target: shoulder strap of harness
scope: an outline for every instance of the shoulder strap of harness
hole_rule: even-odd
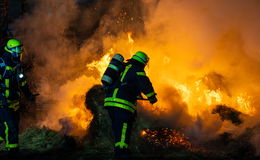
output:
[[[132,66],[130,63],[129,65],[127,65],[124,71],[121,76],[120,82],[124,82],[123,81],[128,71]]]
[[[129,66],[128,64],[123,72],[122,72],[120,76],[121,78],[119,83],[122,83],[128,71],[132,66],[130,63]],[[115,89],[113,93],[113,96],[111,97],[116,98],[117,92],[118,94],[119,87],[115,88]]]

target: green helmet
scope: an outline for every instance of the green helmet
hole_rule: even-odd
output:
[[[137,51],[132,57],[131,59],[137,60],[138,61],[146,65],[148,63],[149,59],[149,58],[146,53],[145,53],[141,51]]]
[[[10,53],[13,54],[15,54],[17,56],[19,56],[17,55],[23,52],[23,51],[21,47],[22,47],[22,45],[21,41],[15,39],[12,39],[8,40],[6,47],[5,45],[5,50]]]
[[[124,61],[124,57],[120,54],[116,54],[111,58],[116,60],[122,62]]]

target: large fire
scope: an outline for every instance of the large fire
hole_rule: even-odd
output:
[[[228,90],[220,84],[218,79],[216,80],[209,74],[201,75],[203,76],[184,82],[180,81],[177,79],[169,77],[165,78],[165,74],[169,74],[167,70],[165,72],[159,68],[153,68],[153,61],[155,52],[147,52],[151,58],[151,62],[148,64],[147,71],[156,91],[163,85],[167,84],[176,89],[181,98],[181,101],[187,105],[189,114],[194,118],[199,115],[202,115],[204,111],[212,111],[216,105],[220,105],[222,104],[230,106],[245,114],[252,116],[255,114],[256,110],[252,104],[252,97],[245,92],[237,93],[231,96]],[[84,98],[82,98],[88,89],[94,84],[100,84],[100,79],[114,53],[119,53],[114,48],[110,48],[106,54],[98,60],[86,65],[88,70],[97,70],[99,75],[96,79],[84,77],[82,77],[71,83],[76,85],[79,81],[83,81],[77,86],[83,86],[87,83],[86,87],[81,87],[77,88],[71,87],[66,99],[68,101],[60,102],[58,105],[64,106],[64,112],[60,112],[59,115],[70,118],[70,123],[76,124],[77,128],[71,129],[72,134],[76,135],[80,132],[85,132],[91,122],[92,116],[86,109],[84,105]],[[159,100],[157,104],[151,108],[150,104],[146,102],[140,102],[143,106],[155,114],[159,115],[163,113],[171,112],[169,106],[160,96],[161,90],[159,90],[158,96]],[[119,47],[125,46],[128,48],[128,52],[120,53],[125,56],[126,59],[134,53],[133,51],[135,47],[135,42],[132,37],[132,32],[128,32],[125,37],[127,41],[120,41]],[[162,60],[162,65],[167,65],[171,64],[172,59],[168,56],[164,56]],[[59,124],[49,124],[48,126],[52,126],[56,129],[61,129],[63,121],[60,121]],[[160,72],[161,77],[157,76],[156,72]],[[78,96],[77,103],[74,103],[76,95],[77,98]],[[216,86],[211,88],[212,83]],[[159,78],[160,81],[153,80]],[[42,123],[42,125],[47,125],[47,123]],[[66,84],[70,87],[72,85]]]
[[[164,75],[168,73],[167,69],[165,70],[158,68],[157,69],[153,67],[153,56],[159,53],[155,52],[150,52],[147,54],[151,57],[151,61],[146,69],[149,74],[151,71],[151,79],[157,78],[163,79],[163,81],[152,81],[156,90],[158,88],[163,85],[168,84],[176,89],[179,93],[181,97],[183,102],[187,103],[189,114],[194,117],[201,114],[205,111],[211,111],[216,105],[223,104],[234,107],[235,108],[243,113],[251,116],[255,114],[256,110],[252,104],[252,97],[246,92],[236,93],[231,96],[227,88],[223,87],[224,83],[217,73],[211,73],[203,75],[202,76],[188,81],[188,83],[180,81],[169,76],[167,79]],[[106,66],[109,62],[109,58],[113,52],[109,52],[102,57],[100,61],[96,61],[87,66],[95,67],[99,70],[101,75],[104,71]],[[126,56],[126,58],[131,58],[128,56],[133,54],[134,44],[136,43],[132,37],[132,32],[128,32],[127,35],[128,43],[123,44],[120,40],[118,45],[122,46],[123,45],[130,50],[126,53],[120,53]],[[167,108],[164,104],[163,100],[160,100],[156,107],[158,113],[158,109],[163,112],[167,112]],[[170,64],[172,60],[169,56],[164,56],[163,59],[162,64],[166,65]],[[152,74],[160,72],[164,74],[162,77],[157,77],[157,74]],[[155,64],[156,67],[159,64]],[[146,104],[147,105],[150,107],[150,105]],[[214,85],[214,87],[211,86]],[[160,93],[159,96],[160,99]]]
[[[76,136],[81,137],[85,135],[88,128],[93,117],[89,110],[86,109],[85,103],[85,95],[88,90],[95,84],[101,84],[101,77],[106,69],[112,57],[115,52],[113,48],[110,48],[104,56],[102,56],[100,60],[94,61],[86,65],[86,69],[92,71],[97,71],[98,75],[96,78],[83,76],[73,81],[67,83],[60,88],[60,90],[55,97],[59,104],[54,104],[56,109],[52,109],[48,116],[48,119],[40,123],[40,126],[47,126],[52,129],[63,132],[66,134],[68,134]],[[128,41],[126,45],[130,45],[130,53],[134,42],[131,36],[132,33],[128,32]],[[54,119],[58,119],[58,121],[53,121]]]
[[[249,3],[235,0],[221,1],[199,0],[199,2],[186,0],[177,1],[169,0],[142,0],[132,4],[115,1],[103,6],[103,1],[86,5],[78,6],[76,1],[70,0],[66,4],[53,0],[45,0],[29,13],[25,15],[13,25],[16,29],[19,37],[29,49],[32,54],[33,68],[33,76],[39,85],[40,104],[46,114],[39,118],[40,126],[46,126],[52,129],[76,136],[82,136],[86,134],[93,116],[84,104],[86,92],[96,84],[101,84],[100,79],[113,55],[120,52],[127,60],[137,51],[144,51],[150,58],[146,70],[158,96],[158,102],[152,106],[148,101],[140,101],[138,106],[141,112],[161,121],[169,128],[182,128],[185,135],[197,139],[208,140],[223,132],[235,133],[242,132],[244,128],[256,126],[259,122],[260,106],[259,93],[260,89],[259,26],[258,22],[259,16],[259,8],[256,1]],[[259,130],[255,137],[255,145],[259,148],[260,137]],[[229,115],[236,115],[235,125],[231,123]],[[124,17],[116,17],[120,13],[124,13]],[[119,24],[117,18],[122,18]],[[94,7],[95,12],[91,12]]]
[[[157,53],[152,52],[148,52],[148,54],[151,58],[151,61],[146,69],[149,74],[148,74],[151,79],[156,90],[163,86],[167,84],[168,85],[176,89],[181,99],[179,99],[180,103],[184,103],[188,108],[188,114],[195,119],[198,115],[202,116],[205,111],[211,113],[216,106],[223,105],[229,106],[242,113],[246,115],[252,116],[255,114],[256,110],[252,103],[252,96],[245,91],[237,92],[232,94],[226,83],[223,76],[215,72],[208,71],[208,73],[204,74],[199,73],[198,76],[187,81],[182,81],[178,79],[173,78],[170,76],[166,78],[165,75],[169,74],[167,70],[165,72],[159,68],[153,68],[153,56]],[[188,149],[191,149],[191,143],[185,138],[184,134],[178,132],[172,129],[165,128],[160,130],[155,130],[153,131],[149,129],[142,130],[140,134],[144,139],[147,143],[157,146],[171,147],[175,146],[181,146]],[[160,114],[172,112],[171,109],[165,100],[165,99],[160,96],[161,90],[159,90],[158,93],[159,102],[152,107],[148,102],[140,102],[146,109],[158,116],[160,116]],[[96,69],[99,73],[99,78],[101,77],[107,66],[113,54],[116,53],[114,48],[111,48],[99,61],[95,61],[87,65],[88,68],[92,70]],[[126,59],[130,57],[138,49],[135,49],[135,43],[136,43],[132,37],[132,32],[128,32],[126,36],[122,38],[128,38],[128,41],[120,41],[120,43],[116,45],[125,46],[128,48],[128,52],[118,52],[124,55]],[[163,56],[162,65],[170,65],[172,60],[170,56]],[[162,76],[158,77],[156,73],[161,72]],[[159,82],[153,80],[156,78],[161,80]],[[123,42],[126,44],[121,44]],[[225,118],[221,119],[224,120]]]
[[[87,77],[84,75],[73,81],[69,82],[61,87],[60,91],[54,96],[58,103],[59,109],[51,111],[48,119],[40,125],[47,125],[54,129],[59,130],[64,127],[65,122],[73,123],[77,129],[72,129],[71,134],[77,135],[77,132],[85,133],[91,121],[92,116],[88,110],[86,110],[84,103],[84,94],[95,84],[101,84],[100,79],[114,53],[120,53],[128,60],[134,53],[139,50],[146,52],[150,56],[150,61],[146,68],[147,74],[151,80],[158,95],[158,103],[152,106],[148,101],[139,102],[147,111],[158,116],[165,113],[169,114],[174,113],[175,105],[188,108],[184,111],[195,121],[198,116],[203,117],[205,113],[212,113],[215,107],[219,105],[231,107],[245,115],[252,116],[256,114],[257,110],[254,104],[255,99],[250,89],[244,88],[245,84],[241,85],[236,80],[246,75],[246,70],[237,73],[242,75],[238,77],[235,69],[229,66],[234,61],[230,62],[224,57],[230,51],[218,51],[213,58],[208,58],[206,53],[201,53],[192,42],[191,37],[185,37],[182,32],[174,32],[168,28],[178,25],[176,24],[167,23],[166,30],[161,31],[159,26],[148,21],[147,34],[136,38],[135,39],[133,31],[120,34],[116,37],[111,38],[103,36],[103,50],[107,52],[98,60],[93,61],[85,66],[87,71],[96,71],[98,76],[92,77]],[[57,119],[58,116],[62,120],[57,123],[53,123],[51,119]],[[165,17],[159,13],[154,17]],[[235,70],[231,75],[228,70],[231,69]],[[181,36],[172,38],[170,35],[176,35]],[[170,93],[167,88],[175,90]],[[70,120],[64,120],[64,117],[69,117]],[[224,45],[221,40],[220,45]]]
[[[183,102],[187,104],[188,108],[188,112],[191,116],[196,117],[197,115],[201,115],[204,111],[209,111],[211,112],[216,105],[223,104],[233,107],[239,111],[245,114],[252,116],[255,114],[256,110],[252,104],[252,97],[245,92],[237,93],[231,96],[228,90],[222,86],[224,84],[217,84],[219,80],[213,78],[216,78],[209,75],[211,74],[205,74],[205,75],[187,83],[176,80],[171,78],[172,77],[167,78],[163,77],[161,78],[165,78],[163,82],[158,83],[157,81],[153,82],[155,89],[160,88],[161,85],[169,84],[176,89],[179,93],[181,97]],[[113,48],[111,48],[108,53],[103,56],[100,61],[95,61],[87,65],[89,67],[96,68],[99,72],[101,76],[110,60],[113,53],[115,53]],[[135,42],[132,37],[132,32],[127,32],[128,43],[122,44],[121,40],[119,45],[124,45],[129,48],[129,53],[120,53],[126,56],[126,58],[130,58],[129,55],[132,55]],[[159,103],[153,108],[156,108],[156,113],[160,112],[168,112],[167,107],[164,102],[165,101],[160,99],[160,93],[159,95]],[[164,56],[163,60],[163,64],[170,64],[171,60],[170,56]],[[153,64],[151,62],[148,66],[148,72],[157,73],[156,68],[149,67]],[[153,62],[153,56],[154,52],[150,52],[149,55]],[[210,87],[209,80],[211,84],[212,83],[216,83],[214,88]],[[145,106],[150,107],[150,105],[146,103],[141,103]],[[153,79],[156,74],[151,74],[151,79]],[[162,70],[163,74],[165,72]],[[154,110],[155,109],[149,109]]]

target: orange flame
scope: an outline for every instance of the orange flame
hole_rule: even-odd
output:
[[[129,32],[127,33],[128,37],[128,42],[130,45],[130,53],[131,55],[134,54],[134,50],[133,52],[134,46],[134,41],[132,37],[132,32]]]
[[[176,68],[172,67],[172,63],[177,63],[176,61],[172,62],[171,55],[158,54],[161,52],[151,51],[147,46],[154,46],[148,42],[148,44],[139,42],[140,44],[134,43],[131,32],[127,33],[128,42],[120,40],[118,45],[116,41],[114,47],[109,49],[108,51],[101,59],[86,65],[89,70],[96,70],[100,74],[96,79],[83,76],[74,81],[67,83],[64,87],[68,89],[65,91],[61,90],[56,96],[57,98],[59,94],[69,97],[58,99],[62,101],[58,103],[59,108],[63,108],[64,110],[59,110],[51,115],[63,117],[66,116],[71,117],[73,123],[76,123],[79,132],[82,131],[86,131],[93,117],[88,110],[85,109],[83,98],[78,105],[73,105],[72,103],[75,96],[83,96],[89,88],[90,89],[93,84],[100,84],[100,79],[111,59],[111,55],[115,54],[115,50],[125,56],[129,56],[129,52],[127,50],[131,43],[130,52],[132,54],[135,46],[135,51],[140,50],[148,53],[151,58],[149,68],[149,77],[153,83],[155,89],[158,93],[158,103],[152,106],[146,102],[140,102],[150,111],[158,115],[161,113],[167,113],[171,106],[162,96],[162,92],[168,92],[157,90],[164,86],[169,85],[177,90],[181,98],[182,103],[186,103],[188,110],[188,114],[194,117],[198,115],[202,115],[204,111],[211,111],[215,105],[224,104],[235,108],[241,112],[252,116],[255,114],[256,110],[252,104],[252,97],[245,92],[239,92],[231,96],[219,89],[210,89],[203,83],[201,78],[194,77],[187,81],[178,77],[178,73],[180,77],[186,74],[186,70],[178,72]],[[49,118],[48,122],[42,123],[43,125],[47,124],[58,130],[61,128],[60,124],[52,123],[52,118]],[[143,131],[139,134],[143,136],[147,135],[147,131]],[[124,52],[117,48],[127,48]],[[77,129],[73,135],[77,135]],[[66,102],[61,102],[65,99],[66,99]],[[198,73],[199,76],[203,73]],[[78,88],[74,86],[81,86]],[[174,65],[178,67],[178,64]]]
[[[51,112],[48,113],[48,118],[44,121],[40,122],[39,126],[47,126],[51,129],[58,131],[61,131],[67,134],[75,136],[82,137],[85,135],[93,116],[90,111],[86,109],[85,103],[85,95],[87,90],[89,90],[96,82],[95,78],[83,76],[73,81],[70,81],[63,85],[53,96],[57,102],[51,106],[52,108]]]
[[[114,52],[113,48],[111,48],[108,53],[105,54],[101,59],[97,61],[93,61],[92,63],[86,65],[86,67],[90,70],[92,70],[97,69],[101,78],[102,75],[105,71],[111,59],[111,55],[115,54],[114,53]]]
[[[137,41],[138,43],[135,42],[132,37],[133,32],[127,32],[128,43],[132,45],[130,51],[131,53],[135,52],[133,50],[135,47],[135,51],[140,50],[148,53],[151,58],[150,63],[146,70],[156,90],[162,86],[169,84],[178,91],[184,104],[187,104],[188,112],[191,116],[195,117],[204,113],[204,111],[209,111],[209,114],[215,106],[220,104],[224,104],[228,106],[232,107],[245,114],[252,116],[256,113],[256,110],[251,101],[252,101],[251,96],[246,94],[244,91],[238,92],[231,96],[224,91],[226,90],[216,89],[209,89],[203,82],[201,77],[193,78],[188,81],[181,79],[177,79],[178,75],[174,76],[170,76],[174,73],[180,74],[181,76],[185,75],[185,71],[175,71],[171,63],[177,63],[177,60],[172,61],[173,54],[166,55],[157,50],[153,50],[154,48],[153,43],[145,40]],[[169,106],[161,96],[161,91],[158,95],[159,100],[157,104],[153,105],[153,110],[150,105],[145,102],[140,102],[149,110],[157,114],[161,112],[169,112]],[[122,44],[122,41],[117,41],[120,43],[115,42],[116,46],[127,46],[127,44]],[[198,71],[198,75],[202,75],[206,79],[209,78]],[[178,67],[178,63],[174,66]],[[158,45],[154,45],[158,48]],[[124,55],[127,53],[123,53]],[[187,70],[187,74],[189,73]],[[148,48],[151,47],[151,49]]]
[[[246,94],[241,94],[237,96],[233,96],[231,97],[227,95],[220,90],[210,90],[206,88],[203,84],[202,85],[200,79],[199,81],[195,81],[195,83],[194,84],[190,86],[177,83],[174,84],[174,86],[180,93],[182,97],[182,99],[188,106],[189,111],[188,109],[190,115],[195,116],[202,113],[205,110],[212,110],[211,106],[215,106],[219,104],[226,104],[226,105],[235,107],[237,110],[243,113],[250,115],[254,115],[256,110],[255,109],[251,104],[250,98],[251,97]]]

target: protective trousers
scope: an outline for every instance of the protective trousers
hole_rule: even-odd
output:
[[[0,142],[2,138],[2,140],[5,141],[5,147],[9,150],[18,150],[19,147],[18,144],[19,124],[19,112],[13,110],[13,109],[7,107],[1,106],[0,107]]]
[[[106,108],[107,108],[109,115],[112,121],[112,129],[114,134],[115,140],[115,158],[122,159],[130,159],[130,153],[128,147],[130,139],[133,123],[135,119],[135,114],[132,113],[124,109],[116,107],[107,106]]]

